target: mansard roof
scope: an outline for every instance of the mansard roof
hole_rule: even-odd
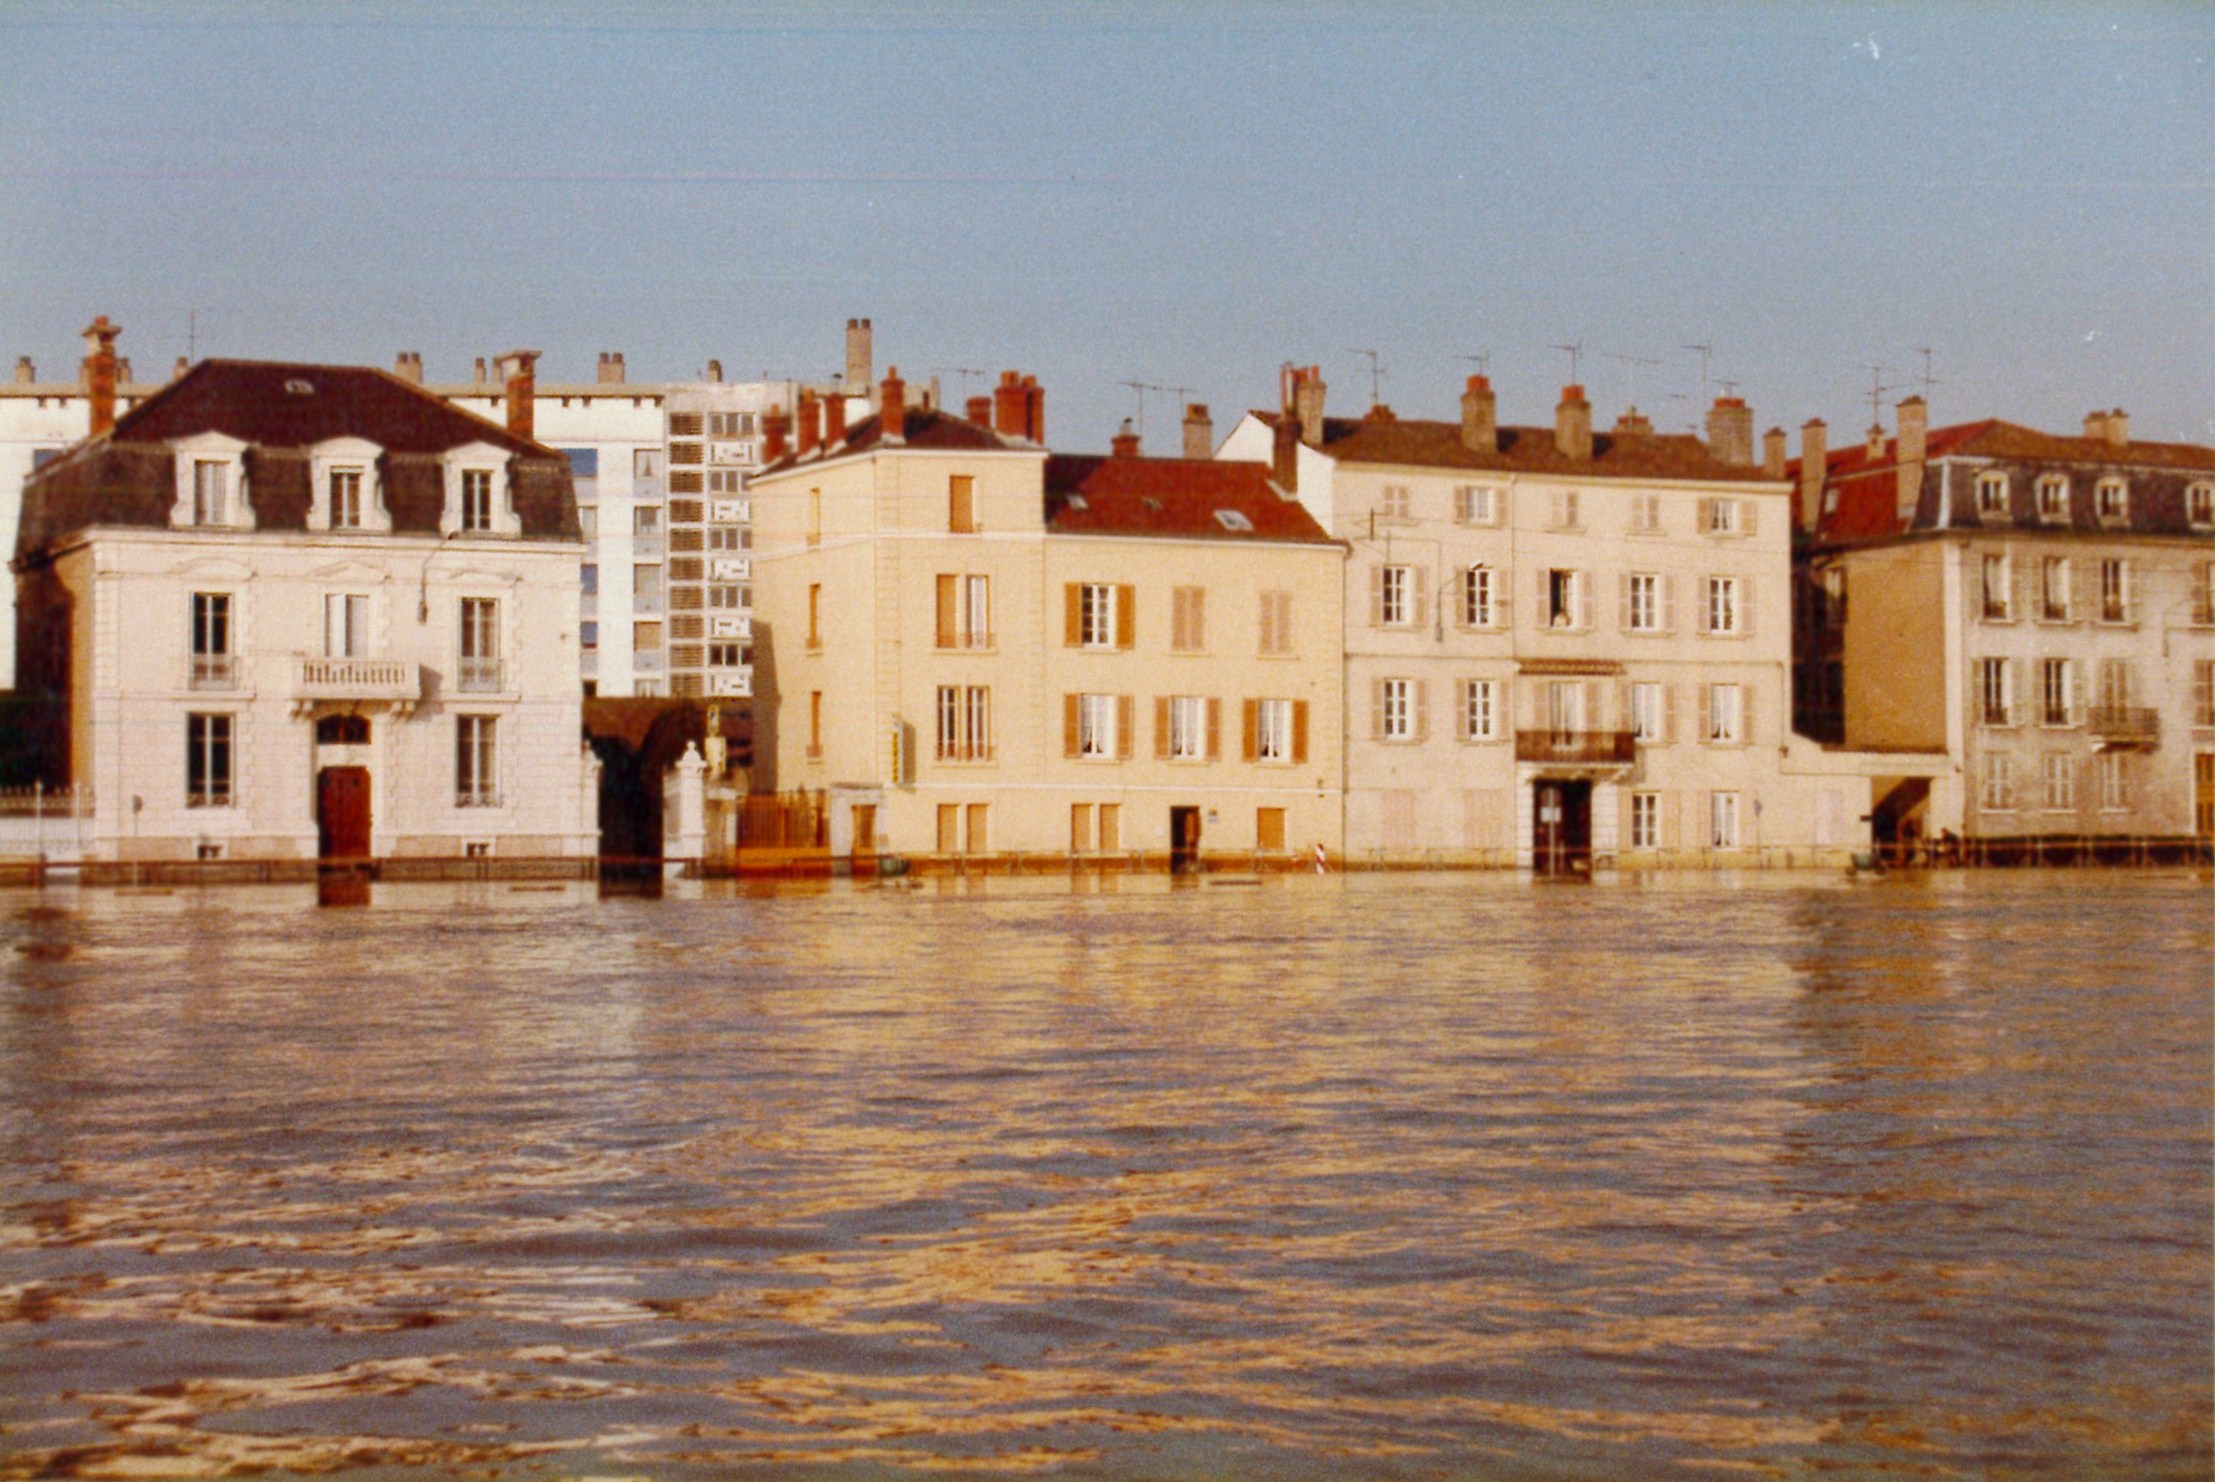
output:
[[[1726,463],[1714,457],[1706,442],[1692,435],[1652,433],[1626,435],[1594,427],[1591,458],[1573,458],[1559,451],[1553,427],[1499,426],[1497,451],[1472,450],[1462,442],[1460,422],[1403,419],[1388,414],[1357,419],[1325,418],[1320,451],[1341,463],[1425,467],[1451,471],[1537,474],[1561,477],[1750,483],[1773,482],[1758,465]],[[1285,412],[1253,410],[1250,415],[1273,427]]]

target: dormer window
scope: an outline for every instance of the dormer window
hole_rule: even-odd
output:
[[[218,432],[207,432],[173,442],[176,470],[175,492],[170,521],[173,528],[251,530],[255,524],[244,465],[245,442]]]
[[[441,534],[477,534],[507,536],[521,535],[521,521],[514,511],[506,451],[481,442],[450,450],[445,455],[445,504],[440,523]]]
[[[461,474],[461,529],[465,532],[489,532],[492,527],[492,514],[491,471],[483,469],[464,469]]]
[[[2036,486],[2038,511],[2041,519],[2051,521],[2062,521],[2067,519],[2070,493],[2068,478],[2062,475],[2046,475],[2039,478]]]
[[[2128,488],[2126,480],[2119,477],[2108,477],[2100,480],[2096,488],[2096,509],[2098,517],[2103,523],[2121,523],[2128,518]]]
[[[1981,517],[2004,517],[2009,511],[2008,475],[2003,472],[1985,472],[1978,475],[1976,486],[1977,512]]]
[[[2186,492],[2186,506],[2188,522],[2192,528],[2204,530],[2215,526],[2215,482],[2202,481],[2190,485]]]
[[[311,500],[306,522],[310,530],[390,533],[391,521],[385,506],[379,463],[382,450],[378,445],[359,438],[337,438],[310,447]]]

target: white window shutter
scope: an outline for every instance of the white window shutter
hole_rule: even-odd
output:
[[[1662,700],[1661,739],[1663,744],[1674,744],[1676,737],[1676,684],[1663,682],[1660,686]]]
[[[1660,624],[1662,631],[1674,633],[1676,624],[1676,608],[1675,599],[1676,585],[1674,573],[1663,575],[1660,580],[1661,590],[1660,601],[1661,605]]]
[[[2083,720],[2085,708],[2085,665],[2081,662],[2072,662],[2069,666],[2069,690],[2068,703],[2070,707],[2068,720],[2071,725],[2080,724]]]
[[[1577,624],[1580,631],[1590,631],[1594,628],[1593,607],[1593,576],[1591,572],[1579,571],[1575,577],[1577,597]]]
[[[1755,633],[1755,605],[1754,600],[1755,584],[1751,576],[1739,578],[1737,615],[1740,634],[1750,637]]]
[[[1742,531],[1744,535],[1751,537],[1757,532],[1758,500],[1748,499],[1741,502]]]
[[[1370,568],[1370,622],[1372,626],[1382,626],[1384,619],[1384,567],[1374,564]]]
[[[1713,602],[1710,587],[1710,579],[1703,577],[1695,587],[1696,631],[1704,635],[1712,631],[1711,624]]]
[[[1756,704],[1756,691],[1753,685],[1740,685],[1740,744],[1749,745],[1755,744]]]
[[[1413,736],[1418,742],[1427,739],[1428,731],[1427,696],[1428,680],[1415,680],[1411,682],[1413,710]]]
[[[1708,497],[1700,497],[1697,502],[1696,513],[1697,527],[1700,533],[1707,534],[1712,528],[1712,510],[1713,500]]]
[[[1628,572],[1619,573],[1618,581],[1619,589],[1619,631],[1629,632],[1632,628],[1631,597],[1631,577]]]
[[[1385,736],[1385,683],[1382,678],[1372,679],[1372,738],[1382,740]]]
[[[1473,739],[1469,720],[1475,681],[1464,679],[1455,684],[1455,737],[1460,740]]]
[[[1413,584],[1413,601],[1412,620],[1416,627],[1426,626],[1429,620],[1428,605],[1428,568],[1424,566],[1410,567]]]

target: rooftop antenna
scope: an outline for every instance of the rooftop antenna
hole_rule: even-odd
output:
[[[1379,352],[1373,349],[1349,348],[1348,353],[1366,355],[1371,360],[1372,398],[1372,409],[1381,402],[1381,377],[1383,372],[1379,359]]]
[[[1931,347],[1918,347],[1915,352],[1922,357],[1923,365],[1920,377],[1923,399],[1928,403],[1932,387],[1946,383],[1935,378],[1932,373],[1933,351]]]
[[[1626,367],[1627,394],[1626,403],[1633,411],[1636,406],[1636,380],[1639,366],[1657,366],[1662,362],[1656,357],[1641,357],[1610,352],[1600,352],[1603,357],[1621,363]]]
[[[1871,373],[1871,385],[1869,395],[1871,406],[1871,426],[1881,426],[1881,409],[1884,396],[1899,387],[1885,385],[1882,377],[1896,369],[1873,364],[1868,367]]]
[[[1489,353],[1485,354],[1462,355],[1455,357],[1463,361],[1472,363],[1476,366],[1478,375],[1489,377]]]
[[[1693,414],[1695,410],[1691,405],[1692,397],[1690,393],[1671,392],[1667,394],[1667,401],[1685,404],[1686,414],[1685,429],[1693,435],[1698,435],[1702,430],[1697,416]]]
[[[943,374],[954,374],[960,377],[960,393],[965,404],[968,396],[967,388],[970,377],[989,375],[988,371],[980,368],[958,367],[939,367],[935,366],[930,368],[930,374],[935,378]],[[843,370],[839,376],[833,379],[843,379]]]
[[[1582,385],[1578,372],[1582,349],[1581,342],[1571,344],[1557,344],[1550,347],[1567,353],[1570,358],[1570,385]]]
[[[188,308],[188,349],[187,358],[188,362],[196,360],[196,308]]]
[[[1144,424],[1145,393],[1149,391],[1164,393],[1180,399],[1197,388],[1145,382],[1133,379],[1117,383],[1134,391],[1138,402],[1135,429],[1138,435],[1144,437]]]
[[[1735,397],[1738,388],[1741,383],[1735,380],[1718,378],[1715,384],[1720,388],[1723,397]]]
[[[1701,372],[1700,398],[1702,406],[1707,405],[1711,399],[1711,391],[1709,374],[1713,345],[1708,343],[1680,346],[1682,350],[1698,354],[1700,358]]]

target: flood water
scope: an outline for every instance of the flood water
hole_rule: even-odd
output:
[[[941,1468],[1080,1477],[2207,1477],[2215,1269],[2211,1251],[2211,906],[2204,874],[2021,872],[1862,881],[1780,876],[1551,887],[1484,875],[1296,878],[1243,888],[1039,881],[701,891],[698,899],[596,901],[587,887],[377,886],[366,909],[324,910],[294,889],[0,894],[0,1476],[212,1476],[274,1471],[487,1477],[901,1476]]]

